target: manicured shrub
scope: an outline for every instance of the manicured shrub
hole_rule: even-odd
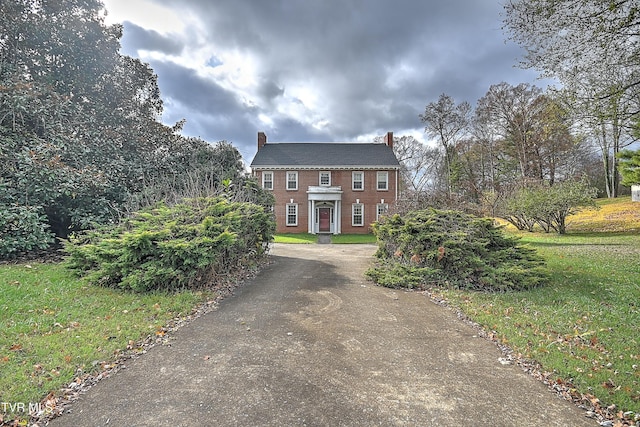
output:
[[[49,228],[46,217],[41,207],[24,206],[12,205],[8,206],[0,204],[0,259],[11,259],[21,254],[35,250],[48,248],[54,240],[53,235]]]
[[[139,291],[162,289],[173,290],[186,287],[198,287],[208,284],[216,275],[225,274],[240,266],[254,263],[265,255],[275,229],[275,225],[271,214],[262,207],[251,203],[229,201],[223,197],[188,199],[171,207],[161,204],[140,211],[117,226],[93,231],[71,238],[64,246],[69,255],[66,265],[94,283]]]
[[[524,290],[543,284],[547,280],[542,259],[531,249],[519,245],[516,238],[505,236],[491,219],[480,218],[457,211],[432,209],[410,212],[403,216],[395,215],[384,218],[373,226],[379,244],[377,264],[368,271],[367,275],[379,284],[390,287],[401,287],[452,286],[461,288],[494,291]]]

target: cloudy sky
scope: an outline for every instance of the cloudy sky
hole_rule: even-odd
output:
[[[492,84],[529,82],[544,88],[547,83],[537,80],[537,72],[514,67],[523,52],[515,45],[506,41],[501,28],[501,0],[179,0],[104,0],[108,12],[107,23],[123,22],[122,53],[136,57],[150,64],[157,74],[165,109],[162,120],[171,125],[181,119],[187,119],[183,134],[200,137],[211,142],[226,140],[234,144],[249,163],[256,154],[256,132],[265,131],[271,142],[350,141],[371,141],[374,137],[393,130],[395,136],[412,135],[424,142],[423,125],[417,116],[444,92],[459,102],[465,100],[474,105]]]

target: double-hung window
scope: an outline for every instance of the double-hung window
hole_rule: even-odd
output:
[[[376,221],[378,221],[380,217],[387,214],[388,210],[388,204],[386,203],[379,203],[378,205],[377,203],[376,217]]]
[[[263,171],[262,176],[262,183],[263,189],[268,190],[273,190],[273,172],[271,171]]]
[[[287,204],[286,207],[286,226],[297,226],[298,224],[298,204],[292,203],[294,204]]]
[[[322,186],[330,186],[331,184],[331,172],[327,171],[321,171],[319,174],[319,185]]]
[[[360,171],[355,171],[353,172],[352,173],[352,190],[357,191],[364,190],[364,172]]]
[[[356,203],[352,204],[352,226],[364,226],[364,205],[361,203]]]
[[[382,190],[388,190],[388,172],[386,171],[378,171],[377,174],[377,190],[381,191]]]
[[[289,171],[285,173],[287,177],[286,189],[289,190],[297,190],[298,188],[298,172],[296,171]]]

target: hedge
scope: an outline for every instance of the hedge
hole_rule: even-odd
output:
[[[382,219],[372,227],[379,243],[376,265],[367,271],[367,275],[381,285],[392,287],[407,287],[450,286],[460,288],[493,291],[523,290],[544,284],[547,279],[543,261],[534,250],[520,245],[517,239],[504,235],[491,219],[475,217],[458,211],[430,209],[410,212],[404,216],[396,215]]]
[[[136,291],[146,291],[158,289],[174,290],[187,287],[191,288],[205,285],[217,275],[224,274],[242,265],[254,263],[266,254],[275,229],[275,224],[272,215],[259,205],[243,202],[231,202],[223,197],[188,199],[179,204],[168,206],[162,203],[138,212],[115,227],[101,229],[74,236],[66,242],[65,249],[69,256],[66,261],[67,267],[88,278],[91,282],[106,286],[115,286]]]

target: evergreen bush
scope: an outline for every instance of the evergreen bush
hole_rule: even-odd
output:
[[[82,275],[86,275],[90,282],[107,286],[115,286],[136,291],[148,291],[158,289],[174,290],[186,287],[192,288],[208,284],[216,275],[225,274],[240,266],[255,263],[266,253],[275,229],[275,224],[272,215],[259,205],[243,202],[232,202],[223,197],[188,199],[171,207],[161,203],[138,212],[115,227],[99,229],[73,237],[66,242],[65,249],[69,256],[66,261],[66,266]]]
[[[48,248],[54,240],[53,235],[49,228],[46,217],[42,208],[37,206],[24,206],[12,205],[8,206],[0,204],[0,259],[11,259],[21,254],[35,250]]]
[[[460,288],[500,292],[533,288],[546,282],[546,276],[543,260],[532,249],[521,246],[516,238],[506,236],[490,219],[480,218],[459,211],[430,209],[410,212],[403,216],[397,214],[382,219],[373,226],[379,245],[376,265],[367,271],[367,275],[379,284],[389,287],[402,287],[451,286]]]

